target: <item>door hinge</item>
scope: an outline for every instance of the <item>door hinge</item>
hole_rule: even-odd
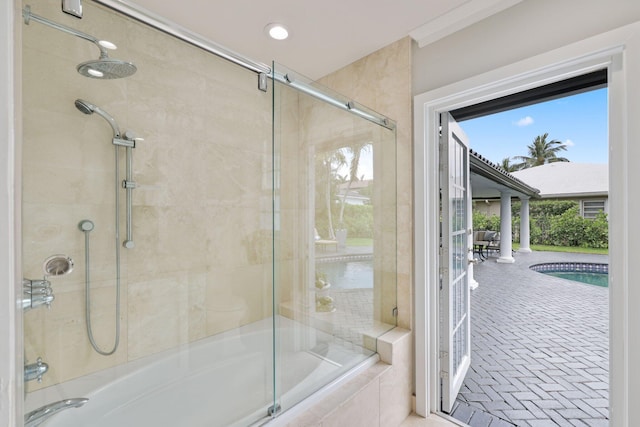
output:
[[[441,359],[444,358],[448,357],[448,352],[445,351],[441,351],[440,353],[440,357]]]
[[[446,379],[450,376],[449,375],[448,373],[444,371],[440,371],[440,376],[442,379]]]
[[[398,308],[396,307],[395,306],[392,310],[392,317],[394,317],[394,318],[398,316]]]

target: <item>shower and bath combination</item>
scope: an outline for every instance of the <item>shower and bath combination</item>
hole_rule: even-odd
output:
[[[126,238],[122,243],[123,248],[132,249],[134,246],[132,231],[132,190],[137,186],[133,180],[133,170],[132,151],[138,139],[130,132],[122,133],[117,123],[113,117],[97,106],[87,101],[76,98],[75,105],[78,110],[87,115],[96,114],[106,120],[112,128],[115,162],[115,245],[116,255],[116,327],[114,344],[111,350],[106,351],[99,348],[94,339],[91,323],[90,264],[90,244],[89,235],[96,225],[90,220],[86,219],[81,221],[78,226],[85,236],[85,308],[87,331],[90,343],[97,353],[107,356],[113,354],[118,349],[120,334],[120,296],[121,280],[120,267],[121,263],[120,248],[120,199],[119,195],[120,181],[119,147],[126,147],[126,177],[122,182],[122,186],[126,191],[126,219],[127,223]]]
[[[105,119],[113,130],[113,142],[115,149],[115,177],[116,189],[115,193],[116,253],[116,332],[114,347],[109,351],[104,351],[99,348],[93,338],[91,323],[90,306],[89,234],[94,227],[94,223],[89,220],[83,220],[79,225],[80,230],[85,233],[86,285],[86,319],[88,336],[92,346],[101,355],[111,355],[116,351],[119,343],[120,315],[120,207],[118,191],[120,186],[119,179],[119,147],[126,147],[126,177],[121,184],[126,191],[127,236],[122,245],[129,250],[134,247],[132,232],[132,191],[136,186],[132,176],[132,151],[138,139],[130,132],[122,134],[114,118],[96,105],[77,98],[75,102],[76,108],[85,114],[90,115],[95,113]],[[80,63],[76,68],[81,75],[92,78],[101,79],[116,79],[131,76],[137,71],[137,67],[131,62],[109,58],[107,49],[116,49],[115,44],[95,37],[80,31],[52,21],[31,12],[31,8],[27,5],[23,8],[22,13],[25,25],[35,21],[65,33],[73,35],[93,43],[99,48],[100,54],[98,60],[91,60]],[[53,297],[49,287],[36,285],[30,281],[29,289],[30,293],[29,308],[37,304],[50,304]],[[37,293],[38,299],[31,297],[31,292]]]
[[[25,24],[29,24],[31,20],[38,22],[64,32],[94,43],[100,49],[100,57],[96,60],[91,60],[83,62],[76,67],[77,72],[87,77],[101,79],[116,79],[131,76],[137,71],[137,67],[131,62],[110,58],[108,55],[108,49],[112,50],[116,49],[116,45],[106,40],[100,40],[90,35],[77,30],[49,20],[45,18],[32,13],[29,5],[24,7],[22,14]]]

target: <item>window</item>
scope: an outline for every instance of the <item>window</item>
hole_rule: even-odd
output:
[[[582,215],[584,218],[593,219],[596,217],[599,212],[606,212],[606,207],[605,209],[606,201],[604,200],[582,200]]]

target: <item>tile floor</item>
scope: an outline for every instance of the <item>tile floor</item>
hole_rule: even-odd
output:
[[[513,425],[527,427],[554,426],[608,426],[608,289],[564,280],[530,270],[529,265],[542,262],[573,261],[608,263],[607,256],[542,252],[527,254],[515,254],[515,264],[498,264],[491,258],[475,267],[475,277],[480,286],[472,292],[471,302],[472,330],[472,362],[452,414],[457,419],[474,427],[505,427]]]

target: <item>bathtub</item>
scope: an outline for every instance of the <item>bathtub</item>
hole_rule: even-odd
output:
[[[267,423],[276,425],[295,414],[295,407],[304,408],[321,389],[335,387],[337,383],[357,371],[377,362],[377,354],[349,343],[340,343],[330,335],[283,317],[277,317],[275,393],[284,415],[272,419],[267,412],[274,403],[273,346],[272,319],[270,318],[175,349],[137,360],[30,393],[25,402],[25,413],[51,402],[74,397],[86,397],[90,399],[83,407],[67,409],[51,417],[42,427],[154,427],[159,426],[218,427],[260,425]]]

